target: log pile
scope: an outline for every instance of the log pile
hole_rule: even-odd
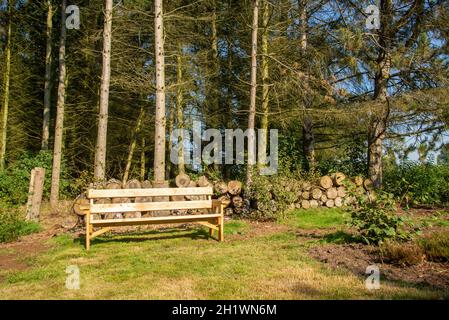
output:
[[[297,191],[298,198],[295,203],[295,207],[307,209],[311,208],[324,207],[332,208],[335,207],[341,207],[349,205],[355,201],[354,197],[348,195],[345,185],[349,183],[354,186],[357,194],[361,194],[371,190],[372,190],[372,183],[370,179],[364,179],[358,176],[351,179],[346,177],[343,173],[338,172],[331,175],[327,175],[320,178],[316,185],[312,185],[308,182],[302,183]]]
[[[213,184],[215,197],[223,203],[225,207],[224,212],[227,216],[236,214],[239,215],[245,214],[249,209],[249,205],[245,200],[243,196],[242,189],[242,183],[236,180],[232,180],[227,183],[223,181],[218,181]]]

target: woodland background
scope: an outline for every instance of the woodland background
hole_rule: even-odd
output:
[[[201,121],[205,128],[248,128],[249,107],[255,106],[255,128],[279,129],[279,176],[306,177],[340,171],[350,176],[361,175],[371,178],[378,187],[382,186],[399,197],[417,198],[416,203],[441,205],[449,200],[448,178],[449,144],[447,133],[449,119],[448,80],[449,3],[445,1],[419,0],[407,1],[296,0],[225,1],[215,0],[183,1],[164,1],[165,90],[167,158],[171,147],[169,133],[174,128],[191,128],[192,121]],[[61,1],[4,1],[0,4],[0,62],[2,109],[2,139],[4,168],[0,173],[0,199],[4,203],[17,205],[26,202],[29,172],[35,165],[47,168],[45,197],[49,197],[60,69],[61,23]],[[112,22],[111,75],[108,112],[105,178],[122,178],[127,170],[129,178],[153,180],[155,115],[154,1],[113,1]],[[65,59],[66,73],[60,185],[60,197],[74,197],[94,178],[102,66],[104,3],[98,0],[69,2],[80,7],[80,30],[66,30]],[[185,170],[192,175],[206,174],[213,179],[245,179],[247,166],[228,165],[204,166],[200,169],[187,166]],[[367,30],[365,9],[371,4],[379,5],[381,25],[380,30]],[[257,10],[259,17],[257,24],[256,85],[251,80],[251,67],[254,15]],[[180,170],[166,159],[165,179],[173,179]],[[255,103],[251,101],[251,87],[256,88]]]

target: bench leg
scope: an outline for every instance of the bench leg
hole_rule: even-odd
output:
[[[85,242],[86,247],[86,251],[89,251],[90,247],[91,228],[90,221],[90,213],[88,212],[85,217],[86,223],[86,234],[85,238],[86,244]]]
[[[224,221],[223,214],[219,219],[218,217],[219,228],[218,235],[218,239],[220,242],[224,241]]]
[[[213,237],[214,231],[214,229],[210,228],[209,229],[209,236],[212,237]]]

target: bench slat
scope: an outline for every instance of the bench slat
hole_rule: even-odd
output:
[[[106,227],[111,226],[130,225],[153,224],[161,224],[180,223],[184,223],[202,221],[208,221],[213,223],[218,218],[222,216],[219,214],[204,214],[202,215],[196,215],[174,216],[148,217],[144,218],[135,218],[113,219],[95,220],[91,221],[91,225]]]
[[[213,193],[212,187],[193,187],[191,188],[159,188],[137,189],[103,189],[99,190],[95,189],[89,189],[87,194],[89,199],[102,198],[131,197],[151,197],[156,196],[193,195],[193,196],[200,195],[212,195]]]
[[[127,203],[105,204],[95,204],[91,205],[90,210],[91,213],[105,213],[128,212],[145,211],[174,210],[197,209],[212,209],[212,200],[198,200],[196,201],[183,201],[161,202],[135,203]]]

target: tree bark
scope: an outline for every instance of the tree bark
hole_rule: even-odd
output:
[[[3,90],[2,113],[1,131],[0,150],[0,171],[4,170],[5,166],[6,145],[7,141],[8,110],[9,106],[9,97],[10,75],[11,53],[11,19],[12,15],[11,10],[11,0],[7,1],[7,14],[8,18],[7,27],[6,41],[5,52],[5,66],[3,78]]]
[[[49,144],[49,139],[50,121],[51,99],[51,84],[52,50],[52,30],[53,26],[52,21],[53,13],[52,0],[47,0],[47,9],[46,32],[46,47],[45,68],[44,91],[44,99],[43,122],[42,140],[41,149],[44,150],[48,150]]]
[[[184,148],[184,138],[182,134],[182,129],[184,128],[183,111],[184,110],[183,105],[184,101],[183,97],[182,82],[183,75],[182,74],[182,49],[180,49],[177,58],[177,93],[176,97],[177,125],[178,131],[179,129],[180,136],[178,136],[178,174],[181,174],[185,172],[184,153],[183,146]]]
[[[253,156],[255,159],[255,136],[254,132],[255,124],[256,104],[257,84],[257,46],[258,28],[258,24],[259,0],[253,0],[253,17],[252,26],[251,67],[251,79],[250,102],[248,122],[248,127],[249,131],[248,138],[248,148],[247,171],[247,187],[249,192],[251,190],[253,170]]]
[[[137,141],[138,135],[141,129],[141,127],[145,113],[144,107],[141,107],[141,108],[132,137],[130,147],[129,145],[129,150],[125,169],[122,181],[123,184],[126,184],[129,177],[129,174],[135,149],[137,145]]]
[[[380,14],[381,24],[379,32],[379,51],[377,61],[377,70],[374,81],[374,100],[379,103],[379,110],[376,110],[371,116],[368,132],[368,176],[372,181],[375,188],[381,187],[382,183],[382,147],[386,129],[389,114],[388,105],[388,95],[387,88],[391,67],[391,27],[390,29],[392,10],[392,4],[391,0],[381,0],[380,5]]]
[[[65,22],[66,18],[66,13],[65,13],[67,1],[63,0],[61,10],[61,29],[59,53],[59,69],[58,86],[57,109],[55,129],[55,133],[53,154],[52,177],[51,183],[50,204],[52,212],[56,212],[59,198],[59,187],[61,166],[63,135],[65,99],[66,84],[67,78],[65,56],[66,30],[66,26]]]
[[[267,146],[268,135],[269,115],[269,74],[268,51],[268,35],[269,13],[269,5],[268,0],[263,0],[263,22],[262,45],[262,111],[262,115],[261,119],[260,128],[264,130],[260,140],[260,144],[258,145],[259,151],[258,166],[260,170],[264,166],[266,162]]]
[[[314,172],[316,168],[315,147],[315,140],[313,126],[313,120],[312,116],[306,109],[308,106],[308,100],[306,96],[303,100],[304,104],[304,117],[302,130],[303,136],[303,151],[305,162],[306,167],[306,171],[310,171]],[[299,39],[300,43],[299,43],[301,55],[304,62],[307,49],[308,42],[307,35],[307,16],[306,1],[302,0],[298,2],[299,20]]]
[[[141,181],[144,181],[145,179],[146,168],[145,153],[146,149],[145,142],[146,142],[144,137],[142,137],[141,142],[141,151],[140,166],[141,164],[140,173]]]
[[[102,71],[100,91],[100,101],[99,112],[98,127],[96,151],[94,174],[94,178],[99,181],[105,180],[107,137],[108,114],[109,94],[110,79],[111,69],[110,65],[111,57],[111,48],[112,26],[112,14],[113,0],[104,0],[104,19],[103,42],[103,52]]]
[[[165,108],[165,68],[164,45],[163,9],[163,0],[154,0],[155,12],[155,49],[156,71],[156,104],[155,127],[154,175],[154,180],[157,182],[161,182],[165,181],[165,132],[166,121]]]

